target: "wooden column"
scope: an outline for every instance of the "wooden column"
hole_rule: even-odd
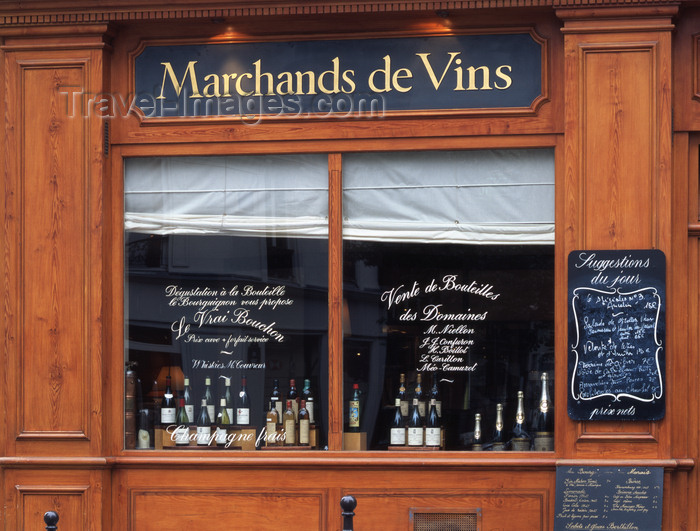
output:
[[[0,440],[7,528],[34,529],[42,525],[41,515],[50,510],[61,512],[61,525],[67,529],[101,529],[104,476],[102,390],[104,385],[102,344],[103,286],[102,191],[105,162],[102,111],[93,103],[106,85],[104,25],[18,31],[5,28],[2,44],[3,71],[3,184],[0,287],[2,340],[0,362],[5,371],[2,385],[3,419]]]

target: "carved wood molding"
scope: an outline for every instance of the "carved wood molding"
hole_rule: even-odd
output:
[[[678,6],[683,0],[474,0],[389,2],[385,1],[291,2],[255,2],[243,0],[236,2],[214,2],[200,3],[175,1],[167,4],[149,6],[116,0],[108,4],[94,5],[93,1],[64,0],[60,1],[8,2],[4,7],[0,7],[0,27],[107,23],[111,22],[150,21],[182,19],[207,19],[261,16],[291,16],[425,12],[479,9],[551,7],[556,9],[597,7],[606,9],[618,7]]]

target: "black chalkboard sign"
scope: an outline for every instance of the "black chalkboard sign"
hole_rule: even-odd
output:
[[[659,467],[612,467],[558,466],[556,474],[555,517],[554,531],[587,530],[599,530],[662,531],[663,475],[663,469]]]
[[[612,251],[580,250],[569,253],[568,272],[568,326],[568,414],[573,420],[660,420],[665,413],[665,255],[660,250],[616,250]]]

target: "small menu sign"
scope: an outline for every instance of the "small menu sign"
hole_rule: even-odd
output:
[[[665,255],[659,250],[617,250],[607,251],[579,250],[570,253],[568,267],[568,345],[568,414],[573,420],[660,420],[665,413]]]
[[[615,530],[642,531],[662,531],[663,469],[658,467],[616,467],[558,466],[556,474],[555,519],[554,531],[585,530],[610,531]]]

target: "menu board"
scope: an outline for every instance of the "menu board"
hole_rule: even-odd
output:
[[[568,414],[573,420],[660,420],[665,413],[665,255],[660,250],[580,250],[569,253],[568,272]]]
[[[598,530],[661,531],[662,525],[663,469],[658,467],[651,468],[639,467],[612,467],[558,466],[556,474],[555,516],[554,531],[585,530]]]

